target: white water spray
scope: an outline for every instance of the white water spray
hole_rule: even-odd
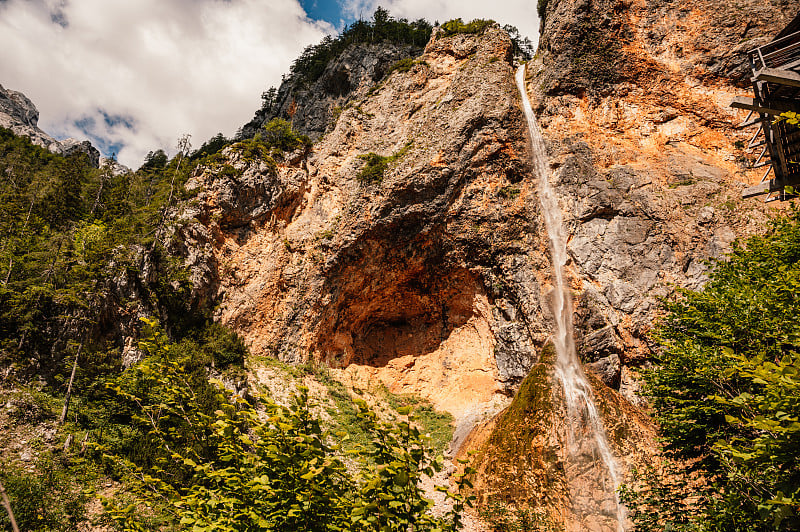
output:
[[[567,434],[566,471],[576,522],[568,524],[571,530],[611,530],[624,531],[625,511],[616,492],[619,482],[615,460],[607,442],[604,428],[594,400],[593,393],[576,353],[573,334],[573,314],[570,293],[564,279],[564,268],[567,262],[566,243],[560,209],[554,192],[549,183],[549,168],[545,145],[525,88],[525,64],[517,70],[516,81],[521,95],[531,140],[533,170],[540,179],[539,197],[551,246],[553,272],[555,279],[553,308],[556,327],[554,341],[557,356],[555,372],[562,385],[567,409]]]

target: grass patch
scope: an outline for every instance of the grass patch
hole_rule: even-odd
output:
[[[410,71],[414,66],[418,65],[422,65],[427,66],[427,62],[423,60],[416,60],[412,58],[405,58],[398,61],[391,66],[387,74],[390,75],[394,72],[399,72],[404,73]]]
[[[695,184],[695,180],[691,179],[683,179],[683,180],[672,183],[671,182],[668,186],[669,189],[674,189],[681,186],[687,186]]]
[[[498,192],[498,196],[504,199],[512,200],[519,196],[520,192],[521,192],[519,188],[511,186],[506,186],[501,188]]]
[[[328,229],[326,230],[320,231],[316,236],[317,241],[318,240],[329,240],[333,239],[334,235],[334,231],[332,229]]]
[[[406,145],[392,156],[382,156],[376,153],[372,152],[358,156],[359,159],[366,162],[355,178],[362,184],[378,184],[382,182],[385,172],[390,164],[400,159],[407,153],[413,143],[409,141]]]
[[[452,439],[454,428],[452,414],[436,411],[430,401],[414,395],[397,395],[390,392],[384,385],[378,393],[394,411],[404,407],[410,407],[422,433],[430,436],[430,445],[435,455],[442,454]]]

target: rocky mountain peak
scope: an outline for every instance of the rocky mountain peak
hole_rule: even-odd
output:
[[[88,140],[79,140],[72,138],[59,141],[38,128],[39,111],[30,99],[21,92],[6,89],[0,84],[0,126],[9,129],[17,135],[28,137],[35,144],[47,149],[52,152],[66,156],[78,152],[87,154],[93,166],[99,167],[101,158],[100,153]]]
[[[37,127],[39,113],[32,101],[21,92],[4,89],[0,84],[0,113],[6,116],[8,120],[12,120],[22,125],[28,126],[33,128]]]

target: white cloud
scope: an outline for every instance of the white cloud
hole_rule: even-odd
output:
[[[23,92],[39,107],[41,129],[57,136],[85,137],[75,122],[80,120],[94,136],[124,147],[117,156],[122,163],[137,168],[147,152],[160,147],[172,152],[180,134],[191,133],[196,147],[219,131],[229,135],[251,118],[259,103],[259,93],[271,85],[277,85],[295,57],[309,44],[317,42],[333,29],[328,23],[310,20],[296,0],[0,0],[0,82],[7,88]]]
[[[509,24],[518,28],[522,36],[530,38],[534,46],[538,43],[539,31],[539,22],[536,0],[461,0],[457,2],[450,0],[339,0],[345,12],[354,17],[369,18],[377,6],[382,6],[394,16],[407,18],[413,20],[424,18],[432,22],[438,21],[442,23],[455,18],[462,18],[465,22],[477,18],[492,19],[503,25]]]

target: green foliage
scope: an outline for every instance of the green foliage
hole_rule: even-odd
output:
[[[232,364],[243,366],[247,352],[247,348],[242,339],[234,332],[225,327],[219,323],[213,322],[203,332],[203,340],[204,346],[209,352],[215,366],[219,368],[224,368]]]
[[[239,153],[244,161],[251,163],[261,161],[271,161],[270,151],[268,146],[263,141],[263,136],[260,134],[256,134],[256,136],[250,139],[245,139],[236,143],[231,146],[231,150]]]
[[[480,35],[491,25],[495,24],[495,21],[487,19],[475,19],[468,23],[464,23],[460,17],[446,22],[441,27],[445,36],[450,36],[458,34],[475,34]]]
[[[519,188],[512,186],[506,186],[501,188],[498,192],[498,196],[504,199],[512,200],[518,197],[521,191]]]
[[[76,475],[85,482],[87,474],[86,468],[57,462],[53,457],[47,457],[37,462],[34,472],[6,461],[0,465],[0,480],[6,489],[18,527],[27,532],[39,532],[74,531],[85,518],[85,505],[88,498],[76,482]],[[0,530],[11,530],[10,522],[4,508],[0,513]]]
[[[288,121],[276,117],[264,125],[264,132],[256,134],[253,138],[243,140],[232,145],[230,149],[239,153],[246,162],[266,162],[271,165],[275,165],[274,158],[281,158],[284,152],[288,152],[301,148],[308,150],[312,143],[308,136],[299,134],[294,131]]]
[[[366,162],[355,178],[362,184],[379,184],[382,182],[384,175],[390,164],[402,158],[408,151],[413,143],[409,142],[405,146],[392,156],[382,156],[373,152],[357,156],[359,159]]]
[[[560,529],[545,515],[538,511],[540,509],[519,508],[509,507],[503,504],[492,501],[490,501],[480,510],[479,514],[484,521],[490,526],[492,531],[497,532],[554,532]]]
[[[647,375],[648,390],[663,432],[667,456],[686,461],[690,470],[698,470],[714,486],[703,502],[694,506],[708,530],[800,530],[800,466],[796,459],[800,451],[800,388],[798,384],[800,329],[796,318],[800,311],[800,214],[796,210],[791,216],[775,220],[766,236],[749,238],[745,248],[737,245],[727,261],[717,262],[703,291],[683,291],[680,298],[666,304],[667,315],[658,328],[658,338],[664,350],[657,356],[658,367]]]
[[[423,398],[412,395],[399,395],[393,394],[384,387],[381,395],[393,409],[397,410],[401,408],[411,408],[422,432],[429,438],[431,448],[437,456],[443,453],[452,439],[454,427],[452,415],[436,411],[431,403]]]
[[[398,61],[391,66],[389,70],[389,73],[396,71],[401,72],[408,72],[417,62],[412,58],[405,58]]]
[[[342,33],[337,38],[329,37],[324,38],[320,44],[307,47],[291,66],[291,73],[298,76],[307,83],[312,83],[321,77],[330,61],[338,56],[351,44],[387,42],[417,46],[424,46],[430,38],[432,27],[428,22],[422,19],[411,22],[405,19],[393,19],[385,9],[379,7],[374,13],[372,22],[359,20],[346,27]]]
[[[278,118],[276,118],[264,125],[264,141],[267,146],[276,148],[282,151],[291,151],[301,147],[310,147],[311,142],[308,136],[298,134],[294,132],[291,125],[288,121]]]
[[[774,123],[784,121],[789,124],[796,125],[800,124],[800,113],[793,112],[791,111],[787,111],[782,113],[774,119]]]
[[[266,114],[269,114],[277,103],[277,89],[274,87],[270,87],[268,90],[262,93],[261,98],[262,102],[261,111]]]
[[[398,61],[391,66],[386,74],[388,75],[396,71],[402,73],[410,71],[414,66],[419,65],[423,65],[428,66],[427,62],[423,60],[416,60],[412,58],[405,58]]]
[[[382,421],[361,402],[357,402],[357,420],[369,435],[365,445],[351,452],[356,459],[372,465],[355,476],[340,458],[341,450],[329,443],[334,440],[312,415],[307,390],[301,387],[288,408],[276,404],[264,397],[256,404],[229,394],[217,383],[208,385],[213,392],[212,401],[202,400],[197,384],[185,378],[190,373],[182,362],[176,361],[164,336],[156,331],[142,345],[150,355],[109,383],[109,389],[132,411],[131,426],[149,443],[147,455],[124,455],[103,441],[94,444],[95,452],[105,457],[112,469],[123,475],[135,496],[133,503],[116,498],[105,501],[107,512],[122,530],[148,530],[139,516],[143,507],[159,507],[185,530],[210,530],[361,531],[454,530],[460,521],[460,513],[470,501],[455,493],[448,493],[456,501],[454,513],[444,520],[428,514],[433,502],[424,498],[419,484],[422,475],[431,476],[436,467],[408,408],[399,410],[403,418],[398,421]],[[466,486],[470,480],[460,477],[458,486]]]
[[[156,307],[186,310],[186,290],[189,285],[182,267],[164,253],[167,208],[186,197],[182,187],[192,168],[187,164],[181,165],[182,155],[170,161],[163,151],[150,152],[138,172],[114,175],[109,168],[93,169],[84,155],[65,157],[52,154],[5,130],[0,130],[0,173],[8,177],[0,183],[0,226],[2,237],[0,244],[0,360],[22,376],[38,373],[52,386],[58,385],[70,370],[64,358],[71,358],[82,339],[102,337],[105,329],[114,326],[112,316],[103,313],[108,301],[114,297],[110,288],[120,280],[136,287],[139,299]],[[146,261],[149,268],[148,282],[141,283],[134,280]],[[100,341],[86,346],[89,351],[103,351],[107,347]]]
[[[370,151],[370,153],[359,155],[358,158],[366,162],[355,178],[362,184],[370,184],[374,183],[378,184],[383,180],[384,174],[392,157],[382,156]]]
[[[217,133],[214,137],[203,143],[201,147],[190,155],[189,159],[193,161],[199,160],[217,153],[219,152],[232,142],[221,133]]]
[[[696,479],[692,486],[688,481],[688,475],[678,467],[678,463],[663,459],[660,469],[650,465],[642,471],[632,470],[632,483],[620,486],[619,492],[620,500],[627,508],[629,518],[635,523],[637,532],[659,532],[667,530],[690,532],[699,532],[703,530],[704,515],[698,510],[708,503],[707,494],[709,487]]]

